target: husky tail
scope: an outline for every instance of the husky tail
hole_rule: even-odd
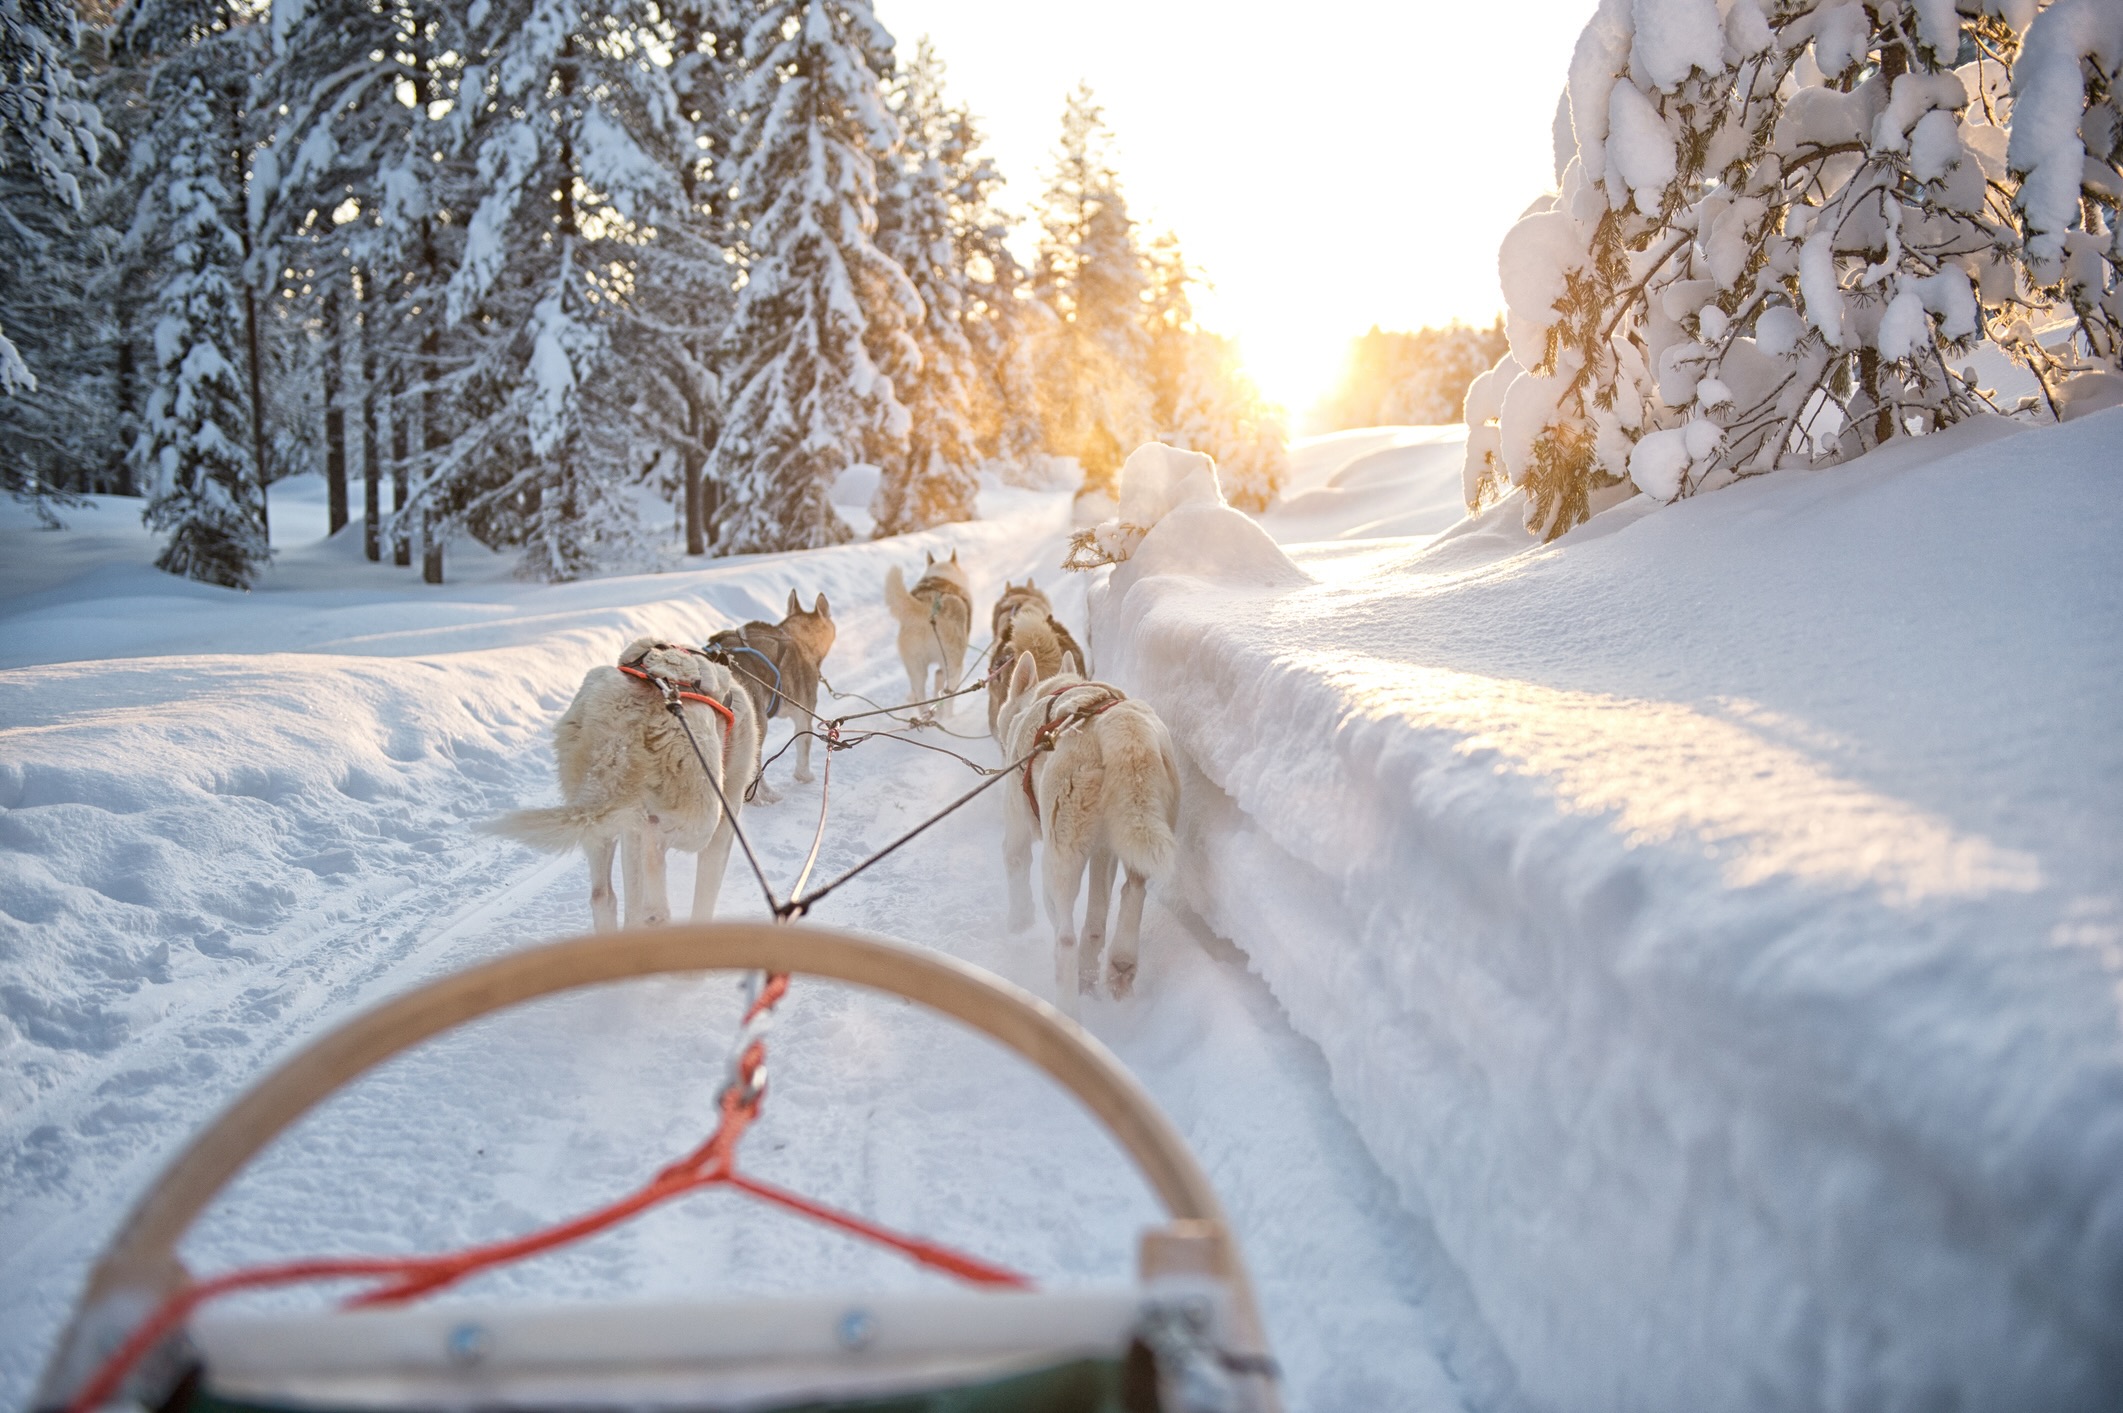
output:
[[[583,806],[562,805],[514,811],[483,823],[480,831],[514,839],[546,852],[564,852],[583,845],[590,836],[600,832],[606,821],[605,813]]]
[[[1104,769],[1103,802],[1108,837],[1118,858],[1130,873],[1154,880],[1168,875],[1178,851],[1175,831],[1179,798],[1179,778],[1168,731],[1148,705],[1133,700],[1124,702],[1094,719]]]
[[[888,569],[885,586],[886,603],[895,618],[905,621],[920,615],[923,610],[909,592],[900,568],[895,564]]]

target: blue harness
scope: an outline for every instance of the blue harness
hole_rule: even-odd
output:
[[[743,640],[741,635],[738,644],[732,645],[711,643],[705,646],[707,651],[727,654],[748,653],[760,659],[768,668],[773,677],[773,690],[765,716],[771,719],[777,714],[782,700],[781,675],[773,659]]]

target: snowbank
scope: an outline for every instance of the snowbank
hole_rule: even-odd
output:
[[[1260,520],[1279,543],[1435,534],[1450,527],[1464,516],[1462,476],[1466,428],[1454,426],[1364,429],[1308,439],[1292,446],[1293,474],[1282,498]]]
[[[1551,546],[1530,545],[1508,505],[1437,539],[1292,549],[1293,580],[1219,574],[1165,522],[1092,595],[1097,668],[1157,704],[1187,759],[1186,902],[1239,946],[1332,1067],[1336,1095],[1411,1207],[1432,1219],[1535,1405],[1573,1408],[2116,1407],[2123,1389],[2123,594],[2112,551],[2123,531],[2123,411],[2038,430],[1979,422],[1823,473],[1784,473],[1650,514],[1625,503]]]

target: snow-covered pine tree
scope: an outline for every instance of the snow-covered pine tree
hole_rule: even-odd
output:
[[[251,417],[248,382],[240,371],[242,239],[225,218],[232,197],[225,184],[226,126],[213,85],[189,61],[171,60],[150,92],[165,116],[156,133],[154,202],[167,234],[167,267],[154,304],[153,342],[158,373],[146,409],[138,456],[153,491],[145,521],[170,536],[157,566],[171,573],[231,587],[248,588],[268,556],[263,497],[247,435]]]
[[[1003,462],[1006,474],[1020,473],[1045,452],[1035,361],[1030,355],[1055,322],[1042,303],[1027,297],[1029,275],[1008,244],[1013,223],[995,204],[1004,179],[983,147],[983,138],[968,108],[959,105],[949,108],[934,150],[945,172],[954,267],[961,273],[965,294],[962,323],[973,356],[972,415],[976,440],[984,456]]]
[[[705,473],[720,427],[722,388],[714,357],[733,310],[733,269],[728,260],[738,242],[726,194],[735,138],[734,88],[743,16],[737,0],[680,0],[663,6],[662,38],[672,54],[671,82],[680,120],[665,129],[671,143],[660,156],[674,168],[684,195],[685,219],[664,222],[634,253],[633,290],[614,335],[616,356],[640,391],[634,421],[650,433],[658,460],[674,472],[688,554],[706,554],[714,509],[714,484]],[[603,422],[603,390],[592,390],[600,408],[592,423]]]
[[[912,333],[921,358],[918,367],[894,378],[895,390],[910,416],[905,455],[885,463],[871,509],[878,538],[973,518],[979,450],[972,418],[975,386],[979,377],[965,327],[969,293],[952,226],[945,152],[953,128],[941,92],[941,64],[925,41],[895,77],[890,96],[905,139],[901,154],[881,166],[877,246],[906,273],[925,311]]]
[[[305,350],[318,366],[326,446],[335,521],[345,511],[345,477],[351,459],[349,403],[360,402],[364,460],[381,472],[380,458],[368,443],[378,412],[374,390],[357,384],[357,374],[382,347],[389,347],[403,308],[406,268],[413,254],[412,230],[403,220],[384,220],[389,184],[431,180],[434,163],[409,163],[407,150],[428,118],[417,97],[428,81],[417,40],[425,17],[406,7],[379,7],[370,0],[303,0],[275,5],[270,16],[270,58],[259,83],[258,108],[270,117],[269,137],[255,159],[251,186],[258,227],[256,263],[281,286],[275,314],[314,330]],[[407,360],[395,348],[394,369]]]
[[[611,373],[613,314],[630,296],[634,274],[629,253],[664,225],[686,220],[685,193],[672,163],[655,155],[693,137],[671,86],[671,67],[651,53],[652,8],[623,2],[587,13],[557,0],[503,0],[468,11],[467,58],[442,135],[465,160],[464,191],[443,193],[450,206],[470,208],[453,245],[443,307],[451,327],[429,384],[448,396],[447,427],[437,429],[435,404],[424,406],[423,473],[407,508],[435,534],[460,525],[491,546],[519,545],[526,576],[562,581],[642,553],[631,483],[640,468],[611,464],[593,449],[585,395]],[[439,222],[428,221],[422,238],[440,244]]]
[[[808,548],[845,541],[850,531],[830,506],[829,487],[845,468],[905,439],[909,419],[885,368],[919,363],[908,330],[923,318],[922,302],[904,273],[876,244],[877,165],[898,141],[898,123],[886,105],[878,74],[889,67],[892,40],[863,0],[759,0],[745,32],[736,208],[745,228],[745,278],[723,354],[727,412],[713,462],[723,493],[718,547],[727,552]]]
[[[1146,368],[1153,426],[1162,434],[1173,432],[1180,424],[1180,405],[1186,388],[1204,357],[1193,316],[1190,292],[1198,280],[1173,234],[1165,231],[1149,243],[1142,262],[1148,278],[1140,313],[1147,340]],[[1232,370],[1238,369],[1235,348],[1226,348]]]
[[[1167,440],[1180,447],[1206,453],[1216,461],[1218,480],[1225,496],[1233,505],[1257,513],[1272,505],[1288,476],[1287,435],[1280,409],[1267,401],[1244,370],[1235,344],[1227,338],[1197,330],[1184,333],[1185,367],[1173,413],[1173,430]]]
[[[1666,501],[1768,469],[1794,454],[1837,460],[1899,435],[1947,424],[1987,405],[1951,362],[1978,333],[1978,298],[2012,300],[2014,238],[2003,188],[2003,134],[1970,106],[1981,72],[1956,72],[1965,36],[2010,28],[1992,12],[1964,18],[1936,0],[1788,0],[1769,15],[1753,0],[1604,0],[1576,47],[1559,138],[1560,193],[1539,201],[1508,235],[1500,255],[1512,356],[1482,392],[1498,411],[1496,436],[1470,438],[1469,482],[1478,501],[1513,485],[1525,488],[1529,529],[1552,538],[1634,488]]]
[[[687,0],[657,8],[651,32],[671,56],[669,81],[676,108],[665,120],[641,123],[634,131],[642,154],[667,172],[682,199],[609,249],[607,269],[616,272],[606,312],[611,374],[584,388],[585,455],[619,486],[645,479],[674,503],[688,553],[706,553],[713,506],[705,470],[719,427],[721,387],[713,357],[731,314],[733,269],[725,257],[736,239],[721,187],[733,138],[731,89],[741,17],[725,0]]]
[[[2074,371],[2123,371],[2123,170],[2123,7],[2112,0],[2057,0],[2033,20],[2011,68],[2011,120],[2007,164],[2020,182],[2015,201],[2024,235],[2023,266],[2038,295],[2071,310],[2078,324],[2075,356],[2068,365],[2024,333],[2014,342],[2050,380]]]
[[[1079,87],[1067,100],[1053,174],[1042,206],[1042,234],[1034,277],[1034,291],[1060,319],[1041,349],[1041,390],[1049,450],[1079,458],[1089,484],[1108,485],[1126,454],[1151,436],[1153,428],[1148,363],[1149,339],[1142,317],[1150,274],[1109,153],[1110,135],[1088,85]]]
[[[112,138],[75,67],[79,24],[72,7],[58,0],[17,0],[0,8],[0,207],[7,215],[0,223],[0,439],[9,449],[0,460],[0,487],[31,502],[46,524],[59,524],[51,506],[69,500],[65,487],[105,489],[95,476],[107,459],[94,451],[94,430],[108,425],[104,364],[112,333],[98,303],[88,301],[109,242],[84,219],[98,184],[94,176]]]
[[[79,37],[79,17],[65,0],[13,0],[0,10],[0,172],[22,172],[64,210],[80,210],[83,179],[96,164],[106,129],[74,73],[71,59]],[[34,391],[37,380],[0,323],[0,395]]]
[[[234,347],[242,387],[252,487],[261,533],[267,518],[266,486],[271,474],[268,396],[271,333],[258,308],[258,286],[266,277],[254,257],[258,207],[253,203],[252,162],[262,135],[254,85],[269,51],[261,11],[241,0],[136,0],[124,7],[109,36],[113,58],[148,70],[146,107],[158,119],[164,95],[186,95],[196,86],[215,127],[150,122],[128,159],[136,181],[155,191],[141,201],[142,214],[127,234],[128,258],[137,267],[181,279],[183,262],[164,271],[161,255],[173,235],[156,225],[175,218],[162,193],[174,144],[185,144],[191,162],[218,162],[214,185],[217,224],[235,238],[242,260],[229,275],[231,306],[241,334]],[[158,396],[167,404],[176,395],[168,385],[169,367],[161,358],[161,331],[167,323],[167,298],[158,292],[155,334],[158,380],[136,447],[154,434],[153,409]],[[207,188],[194,183],[186,198],[196,202]]]

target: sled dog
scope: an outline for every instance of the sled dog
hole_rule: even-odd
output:
[[[1033,651],[1041,681],[1061,670],[1064,656],[1073,656],[1080,673],[1088,660],[1064,624],[1054,614],[1048,597],[1029,580],[1022,587],[1006,581],[1004,590],[991,612],[991,668],[987,679],[989,729],[993,735],[1004,694],[1009,666],[1021,651]]]
[[[1116,864],[1126,873],[1106,972],[1112,995],[1127,995],[1134,981],[1146,886],[1168,873],[1175,857],[1179,775],[1169,732],[1151,708],[1110,686],[1066,671],[1040,682],[1035,657],[1025,651],[1011,670],[997,728],[1008,761],[1026,757],[1043,740],[1052,740],[1052,750],[1030,756],[1014,782],[1004,784],[1004,861],[1010,889],[1010,924],[1017,929],[1031,924],[1030,862],[1033,840],[1041,840],[1045,906],[1054,932],[1058,1004],[1073,1013],[1076,992],[1096,993]],[[1090,878],[1088,909],[1079,940],[1075,927],[1076,901],[1088,866]]]
[[[809,765],[812,741],[809,729],[816,711],[823,661],[835,641],[836,630],[825,594],[817,594],[812,610],[802,610],[797,593],[791,589],[786,616],[776,625],[756,620],[711,636],[704,648],[708,655],[726,667],[748,695],[762,724],[775,717],[791,716],[796,730],[794,781],[805,784],[815,779]],[[754,765],[754,799],[769,805],[780,800]]]
[[[999,743],[1003,740],[998,720],[1008,686],[1009,673],[1018,657],[1028,654],[1035,660],[1035,681],[1042,682],[1063,672],[1081,676],[1083,666],[1065,629],[1033,605],[1025,605],[1013,619],[1006,620],[994,642],[995,666],[987,676],[989,730]]]
[[[922,701],[952,689],[961,675],[971,630],[972,600],[969,582],[954,552],[943,562],[928,555],[923,577],[909,590],[896,564],[886,574],[886,602],[898,625],[898,649],[910,683],[909,702]],[[937,687],[932,691],[928,685],[931,668],[937,669]]]
[[[762,725],[752,700],[726,670],[697,649],[640,638],[627,646],[618,666],[592,667],[554,731],[554,743],[563,804],[516,811],[491,823],[491,830],[556,853],[580,846],[588,856],[594,929],[614,931],[620,921],[610,873],[615,849],[620,852],[628,926],[665,923],[671,916],[665,873],[665,851],[674,848],[698,852],[692,920],[711,920],[734,833],[734,813],[742,808],[742,785],[758,755]],[[678,721],[666,708],[666,690],[686,693],[681,706],[705,762],[731,804],[726,815]]]

